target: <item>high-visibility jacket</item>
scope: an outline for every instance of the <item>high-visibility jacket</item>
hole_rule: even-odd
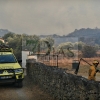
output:
[[[90,66],[89,72],[88,75],[89,73],[88,79],[91,80],[96,80],[95,75],[96,77],[96,70],[95,66],[91,65],[93,66]]]

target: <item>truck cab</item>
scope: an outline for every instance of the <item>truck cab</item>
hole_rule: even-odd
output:
[[[24,71],[24,70],[20,65],[17,60],[14,54],[13,55],[13,51],[12,48],[7,48],[4,47],[0,48],[0,81],[1,85],[3,83],[14,83],[15,85],[16,86],[21,88],[22,86],[23,88]]]

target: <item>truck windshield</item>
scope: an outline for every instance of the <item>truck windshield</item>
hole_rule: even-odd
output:
[[[10,55],[0,55],[0,63],[13,63],[17,62],[15,58],[12,54],[8,54]]]

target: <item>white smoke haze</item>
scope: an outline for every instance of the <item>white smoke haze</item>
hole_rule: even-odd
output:
[[[100,1],[98,0],[0,0],[0,29],[8,29],[8,30],[13,32],[22,34],[23,33],[30,34],[34,34],[38,35],[43,34],[51,34],[66,35],[71,32],[72,32],[76,29],[85,28],[93,28],[97,27],[100,28],[100,5],[99,7]]]

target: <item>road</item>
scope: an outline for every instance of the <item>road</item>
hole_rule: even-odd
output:
[[[29,81],[25,76],[25,78],[23,82],[24,85],[23,88],[18,88],[10,84],[8,85],[0,85],[0,100],[55,100],[51,97],[50,96],[50,95],[42,91],[38,86],[34,85],[30,82]]]

